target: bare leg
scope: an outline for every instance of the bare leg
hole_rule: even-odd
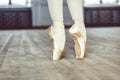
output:
[[[65,32],[63,20],[63,0],[47,0],[48,2],[49,11],[51,16],[52,22],[53,20],[53,24],[50,28],[49,26],[48,33],[49,35],[53,41],[53,60],[59,60],[61,57],[64,49],[65,43]]]
[[[71,27],[69,31],[70,33],[73,37],[73,39],[75,43],[75,48],[76,58],[79,59],[83,59],[85,54],[86,44],[86,31],[84,23],[83,14],[83,9],[82,0],[67,0],[68,5],[72,18],[74,22],[73,26]]]

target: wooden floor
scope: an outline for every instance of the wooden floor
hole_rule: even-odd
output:
[[[120,80],[120,26],[119,28],[115,27],[117,28],[87,28],[88,39],[87,48],[87,52],[86,57],[84,61],[78,60],[75,59],[73,41],[69,35],[67,29],[66,32],[67,36],[66,34],[67,39],[63,57],[60,61],[53,61],[52,58],[52,44],[47,35],[45,30],[0,30],[0,80]]]

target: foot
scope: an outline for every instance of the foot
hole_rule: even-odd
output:
[[[51,41],[52,39],[53,47],[53,60],[60,60],[61,56],[62,56],[65,44],[65,31],[64,26],[65,25],[61,24],[58,23],[57,25],[53,25],[49,27],[47,31],[49,36],[50,36]]]
[[[69,32],[73,39],[75,44],[74,48],[75,50],[76,58],[78,59],[82,59],[83,60],[85,55],[86,47],[86,31],[85,27],[83,23],[80,24],[79,22],[78,24],[74,24],[69,30]]]

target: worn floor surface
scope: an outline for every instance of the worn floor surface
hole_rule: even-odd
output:
[[[53,61],[52,58],[52,44],[45,30],[0,30],[0,80],[120,80],[120,28],[115,27],[117,28],[87,28],[88,39],[87,44],[87,52],[86,57],[84,61],[78,60],[75,59],[74,50],[74,44],[72,39],[69,35],[67,29],[66,32],[67,36],[66,34],[67,39],[65,47],[64,54],[61,60],[59,61]]]

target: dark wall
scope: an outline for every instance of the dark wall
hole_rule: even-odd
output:
[[[112,7],[86,7],[84,8],[85,22],[86,26],[120,26],[120,6],[114,6]],[[31,8],[0,8],[0,28],[31,28],[32,26],[32,15]]]
[[[0,8],[0,28],[15,28],[17,25],[17,28],[27,28],[32,26],[32,21],[31,17],[32,19],[31,14],[31,9],[29,8]]]
[[[120,26],[120,6],[115,6],[111,7],[87,7],[83,8],[85,9],[84,15],[85,13],[85,22],[86,26]]]

